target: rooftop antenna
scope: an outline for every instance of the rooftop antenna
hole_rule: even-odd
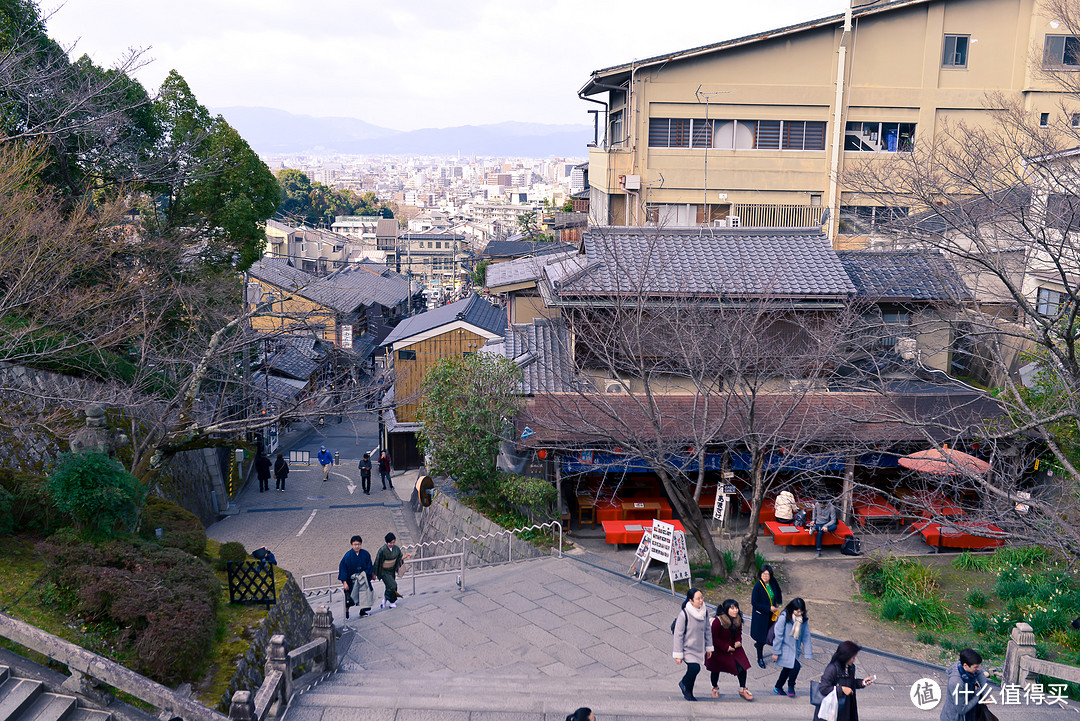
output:
[[[703,91],[700,83],[694,95],[699,103],[704,102],[705,106],[705,119],[706,125],[709,129],[709,141],[704,150],[703,205],[703,216],[705,224],[711,224],[708,210],[708,178],[707,174],[708,164],[708,153],[713,141],[714,134],[709,115],[709,105],[712,97],[724,94],[730,94],[730,90],[712,91]],[[691,121],[690,146],[693,147],[693,121]]]

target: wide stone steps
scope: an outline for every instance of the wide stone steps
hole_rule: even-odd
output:
[[[321,709],[327,713],[326,719],[350,719],[349,709],[364,709],[363,719],[395,719],[397,710],[438,711],[449,721],[468,718],[467,712],[520,714],[523,719],[562,719],[577,706],[589,706],[602,717],[679,718],[798,719],[804,721],[813,715],[805,692],[795,699],[776,696],[767,689],[751,689],[757,698],[749,703],[737,695],[734,676],[721,678],[721,699],[711,699],[707,670],[699,677],[696,690],[698,702],[685,702],[677,688],[678,674],[674,664],[671,678],[638,679],[582,677],[560,678],[498,675],[482,671],[472,674],[433,673],[417,675],[399,672],[338,672],[314,687],[294,696],[284,719],[311,719]],[[893,721],[913,717],[918,713],[907,699],[907,689],[878,688],[860,693],[860,718],[869,721]]]
[[[47,691],[44,684],[40,681],[15,677],[7,666],[0,666],[0,721],[108,721],[112,718],[109,713],[91,709],[79,708],[77,699],[73,696],[58,694]]]

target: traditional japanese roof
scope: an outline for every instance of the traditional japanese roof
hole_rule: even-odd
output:
[[[316,281],[317,277],[293,266],[287,259],[279,258],[264,258],[250,265],[248,272],[252,277],[284,290],[294,291],[305,287]]]
[[[386,338],[381,345],[386,346],[455,322],[463,322],[470,325],[488,335],[497,336],[503,334],[506,326],[506,315],[504,310],[496,307],[486,300],[476,295],[472,295],[467,298],[402,320]]]
[[[670,297],[691,297],[723,301],[744,298],[760,298],[840,302],[857,292],[825,235],[819,231],[802,229],[744,229],[710,228],[662,229],[634,227],[609,227],[586,233],[583,237],[584,255],[546,266],[545,273],[555,295],[562,301],[610,296],[643,294]]]
[[[488,342],[483,350],[500,353],[512,361],[521,369],[523,377],[519,387],[522,394],[531,395],[541,392],[565,392],[573,389],[574,369],[569,330],[562,319],[535,318],[530,324],[513,324],[507,327],[503,337]]]
[[[542,277],[544,266],[577,254],[577,250],[573,249],[568,251],[518,258],[504,262],[488,265],[486,272],[486,287],[492,289],[504,286],[532,282]]]
[[[551,241],[507,240],[492,240],[486,245],[483,255],[489,258],[516,258],[528,256],[539,256],[554,253],[559,253],[574,250],[574,246],[569,244]]]
[[[872,301],[958,301],[968,299],[970,294],[953,267],[939,251],[842,251],[837,254],[847,273],[857,288],[858,295]]]
[[[265,258],[252,265],[248,272],[254,277],[269,284],[298,294],[328,308],[343,313],[351,313],[361,306],[382,305],[391,308],[406,301],[409,296],[409,279],[384,266],[373,263],[358,263],[347,266],[322,279],[289,265],[285,259]]]
[[[865,448],[871,445],[924,442],[927,434],[941,442],[963,435],[975,435],[989,423],[1004,416],[1004,411],[989,394],[966,389],[948,393],[888,393],[870,392],[793,394],[781,393],[757,396],[753,432],[779,447],[786,441],[829,445],[838,449],[844,446]],[[646,437],[657,434],[667,443],[695,443],[694,425],[706,425],[715,443],[736,443],[750,432],[745,421],[745,398],[737,394],[714,394],[709,400],[707,416],[702,396],[691,394],[654,395],[644,404],[640,395],[610,394],[538,393],[516,420],[519,428],[529,427],[534,433],[524,441],[527,445],[572,448],[605,447],[615,438]],[[657,431],[654,421],[658,419],[662,427]]]

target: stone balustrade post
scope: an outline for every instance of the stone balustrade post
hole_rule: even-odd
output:
[[[335,671],[337,666],[336,633],[333,623],[333,619],[330,607],[325,605],[319,607],[315,610],[312,623],[311,640],[324,639],[326,643],[321,661],[316,661],[316,672],[330,672]]]
[[[1022,658],[1036,656],[1035,639],[1032,627],[1027,622],[1017,622],[1011,632],[1006,652],[1006,656],[1002,674],[1002,684],[1017,684],[1023,686],[1030,682],[1029,674],[1021,669],[1020,662]]]
[[[255,721],[255,710],[252,692],[247,690],[238,690],[233,695],[230,706],[229,713],[229,717],[230,721]]]
[[[287,651],[285,647],[285,636],[281,634],[271,635],[270,643],[267,648],[267,660],[264,666],[264,675],[269,676],[274,670],[282,673],[282,696],[280,700],[284,705],[292,694],[292,675],[287,656]]]

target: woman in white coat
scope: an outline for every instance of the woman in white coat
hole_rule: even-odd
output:
[[[683,664],[686,668],[685,673],[678,685],[685,699],[689,701],[696,701],[693,692],[695,680],[702,667],[713,651],[712,635],[708,622],[708,611],[704,603],[703,592],[692,587],[688,592],[681,611],[676,618],[673,633],[673,656],[677,664]]]

